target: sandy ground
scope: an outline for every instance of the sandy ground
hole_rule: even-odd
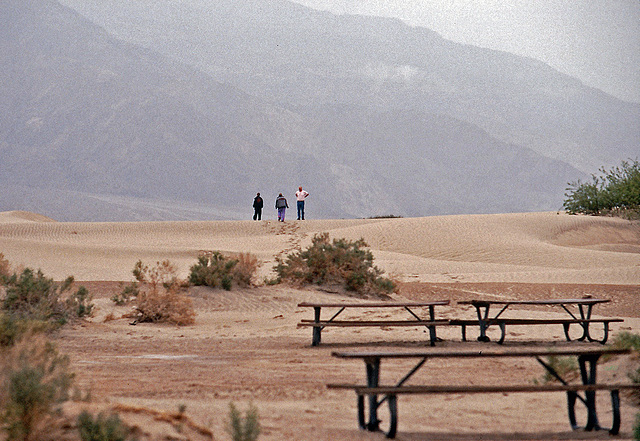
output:
[[[149,264],[169,258],[185,276],[200,251],[251,252],[263,262],[258,280],[270,277],[275,258],[308,245],[314,234],[327,231],[333,238],[366,239],[376,258],[376,264],[401,282],[395,300],[451,300],[451,305],[435,310],[441,318],[473,318],[474,311],[455,302],[473,298],[541,299],[581,297],[587,295],[613,300],[596,308],[595,315],[623,317],[625,322],[612,324],[613,336],[622,331],[640,332],[640,225],[621,220],[548,213],[460,216],[401,219],[323,220],[279,223],[271,221],[251,222],[59,223],[30,212],[0,212],[0,251],[15,266],[40,267],[47,276],[61,279],[71,274],[93,294],[96,311],[91,320],[64,328],[56,339],[59,349],[70,356],[78,387],[92,394],[91,402],[69,402],[66,413],[115,409],[127,423],[139,427],[141,440],[229,440],[224,430],[230,401],[244,411],[251,402],[257,406],[263,431],[260,440],[382,440],[382,435],[357,430],[355,393],[325,388],[327,383],[363,382],[364,363],[331,357],[332,350],[425,348],[428,334],[420,328],[326,329],[321,347],[311,348],[311,329],[296,327],[301,318],[312,319],[312,310],[296,306],[301,301],[344,300],[343,295],[316,290],[301,290],[279,285],[229,291],[190,288],[197,312],[196,325],[181,327],[153,324],[130,325],[131,320],[123,317],[129,308],[115,306],[109,299],[132,279],[131,272],[137,259]],[[538,394],[457,395],[400,397],[398,440],[486,440],[609,439],[607,432],[571,431],[566,414],[566,397],[560,393]],[[429,361],[412,381],[433,384],[527,383],[542,377],[542,368],[533,360],[513,359],[487,364],[468,361]],[[562,326],[510,327],[503,349],[530,347],[592,347],[594,343],[564,342]],[[462,342],[459,328],[439,328],[438,335],[444,340],[431,350],[497,349],[496,343],[476,343],[472,329],[467,342]],[[601,366],[600,378],[627,382],[626,372],[640,365],[639,359],[621,356]],[[402,377],[414,363],[389,361],[382,366],[383,382],[390,383]],[[629,439],[637,409],[626,396],[622,405],[622,434],[616,439]],[[513,317],[562,317],[565,313],[555,308],[529,308],[509,310]],[[367,318],[403,318],[403,311],[360,311]],[[608,400],[603,393],[598,404],[603,426],[609,425]],[[178,418],[181,405],[186,409],[182,419]]]

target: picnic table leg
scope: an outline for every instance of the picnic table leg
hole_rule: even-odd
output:
[[[593,305],[591,304],[587,305],[587,309],[586,314],[584,310],[584,305],[578,304],[581,319],[590,319],[591,317]],[[586,338],[588,341],[593,341],[589,334],[589,322],[582,322],[581,325],[583,329],[583,334],[578,340],[583,342]]]
[[[387,397],[390,413],[390,418],[389,429],[387,433],[386,432],[386,437],[391,439],[395,438],[397,430],[397,395],[388,395]]]
[[[430,335],[430,344],[431,346],[435,346],[437,340],[436,331],[436,327],[434,326],[428,326],[429,331]],[[429,316],[431,321],[435,321],[435,317],[434,306],[430,304],[429,309]]]
[[[612,425],[609,431],[609,435],[617,435],[619,431],[621,421],[620,414],[620,405],[619,390],[611,390],[612,414],[613,414]]]
[[[608,338],[609,328],[609,322],[603,322],[604,330],[604,334],[602,339],[600,340],[591,337],[589,332],[590,322],[582,322],[583,332],[583,336],[578,340],[582,340],[586,339],[590,342],[598,342],[602,344],[605,344]],[[586,314],[584,311],[584,305],[579,305],[579,309],[581,318],[584,319],[589,320],[592,314],[593,304],[586,305],[587,309]]]
[[[488,327],[487,322],[490,306],[486,304],[483,315],[481,306],[476,306],[476,310],[479,322],[480,335],[476,340],[484,342],[489,342],[490,338],[486,334],[486,330]]]
[[[313,329],[312,338],[312,346],[317,346],[320,344],[321,340],[321,336],[322,328],[318,326],[315,326],[311,329]],[[314,320],[316,324],[320,322],[321,307],[314,307]]]
[[[583,384],[596,384],[597,361],[601,355],[591,355],[587,356],[583,355],[578,358],[581,376]],[[600,430],[601,428],[599,424],[596,409],[596,391],[585,391],[586,405],[588,414],[585,429],[587,431],[596,430]]]
[[[380,358],[372,358],[374,359],[365,360],[366,364],[367,384],[368,387],[379,387],[380,363]],[[367,430],[372,431],[379,431],[379,420],[377,415],[378,403],[378,399],[377,395],[370,394],[369,397],[369,420],[366,426]]]

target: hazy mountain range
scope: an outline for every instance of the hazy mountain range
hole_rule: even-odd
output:
[[[540,1],[522,0],[384,0],[292,0],[297,3],[336,13],[396,17],[411,25],[426,27],[455,42],[499,50],[540,60],[565,74],[576,77],[589,86],[595,87],[626,101],[640,102],[640,5],[639,0],[544,0]]]
[[[199,219],[250,218],[252,197],[261,190],[269,210],[278,192],[283,192],[294,206],[293,193],[299,184],[309,191],[308,217],[359,217],[388,214],[415,216],[438,214],[551,210],[560,208],[566,183],[640,153],[640,105],[623,102],[531,59],[453,43],[426,29],[410,27],[395,19],[334,15],[285,1],[269,0],[167,1],[63,0],[76,11],[51,0],[0,3],[0,186],[0,210],[27,209],[61,220]]]

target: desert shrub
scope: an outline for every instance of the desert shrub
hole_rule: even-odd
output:
[[[59,355],[54,346],[41,335],[30,335],[23,338],[12,347],[0,350],[2,355],[0,363],[0,421],[9,441],[18,440],[30,441],[46,422],[46,417],[59,410],[58,406],[68,399],[68,391],[72,383],[73,375],[68,372],[69,362],[68,357]]]
[[[189,282],[194,285],[199,286],[208,286],[213,288],[220,287],[227,290],[231,289],[234,283],[241,286],[250,286],[259,266],[258,258],[248,253],[241,253],[235,256],[229,257],[224,255],[218,251],[213,251],[205,254],[199,257],[197,263],[191,267],[190,271]]]
[[[193,324],[195,320],[195,312],[191,299],[184,294],[182,284],[178,278],[175,267],[166,259],[152,267],[145,265],[140,260],[136,264],[132,273],[136,279],[135,286],[138,293],[135,298],[135,304],[136,318],[138,322],[166,322],[181,325]]]
[[[64,324],[70,319],[83,317],[89,315],[92,310],[91,297],[87,289],[82,285],[75,293],[69,294],[74,282],[74,277],[69,277],[60,284],[44,275],[40,269],[36,272],[30,268],[26,268],[19,274],[15,273],[4,279],[5,293],[1,308],[4,313],[12,316],[17,320],[32,322],[42,321],[56,326]]]
[[[4,313],[0,313],[0,348],[4,347],[11,346],[17,341],[20,331],[18,321],[12,315]]]
[[[0,282],[2,282],[7,279],[10,275],[11,271],[11,267],[9,262],[5,257],[3,253],[0,253]]]
[[[260,263],[256,256],[249,253],[240,253],[235,256],[238,262],[234,268],[233,273],[233,281],[242,286],[250,286],[255,276],[260,265]]]
[[[621,332],[616,335],[612,342],[612,347],[620,349],[632,349],[640,352],[640,335],[629,332]]]
[[[313,237],[311,246],[305,250],[288,255],[285,260],[278,258],[275,270],[280,280],[287,280],[303,284],[336,285],[344,286],[347,290],[362,293],[380,294],[392,292],[395,288],[395,283],[391,280],[381,276],[384,272],[373,265],[373,255],[370,250],[364,248],[368,246],[364,240],[350,241],[343,239],[335,239],[330,243],[328,233],[322,233]]]
[[[586,214],[615,214],[630,218],[636,218],[640,210],[640,162],[634,161],[623,161],[620,167],[615,167],[610,170],[600,169],[601,176],[592,175],[591,182],[583,183],[579,180],[568,184],[565,195],[566,199],[563,204],[564,209],[571,214],[581,213]]]
[[[67,311],[71,312],[74,316],[79,318],[83,317],[90,316],[93,310],[94,305],[91,302],[91,296],[85,286],[81,286],[75,293],[68,297],[66,301]]]
[[[68,278],[61,284],[56,284],[53,279],[47,278],[39,269],[36,273],[28,267],[20,275],[14,274],[6,280],[6,292],[2,307],[4,311],[21,317],[47,321],[54,320],[65,323],[65,311],[60,300],[61,293],[69,290],[73,281],[72,277]]]
[[[638,368],[634,371],[629,373],[628,376],[633,383],[636,384],[640,384],[640,368]],[[634,401],[636,405],[640,405],[640,390],[634,390],[631,392],[631,396]]]
[[[560,377],[564,378],[568,374],[577,373],[579,368],[576,360],[572,357],[563,357],[555,355],[549,355],[546,362]],[[546,369],[543,377],[543,381],[545,383],[558,380],[548,371]]]
[[[227,258],[219,252],[216,251],[199,257],[197,263],[191,267],[189,280],[193,285],[200,286],[208,286],[213,288],[218,287],[231,287],[232,270],[238,264],[237,260]]]
[[[256,441],[261,431],[259,421],[258,410],[254,405],[250,404],[248,409],[243,417],[241,413],[233,403],[229,403],[229,421],[226,430],[231,436],[233,441]]]
[[[139,292],[138,282],[133,282],[129,284],[122,287],[122,291],[113,295],[111,299],[116,305],[121,306],[128,304],[132,299],[136,298]]]
[[[128,436],[128,428],[122,422],[118,415],[114,414],[107,416],[101,413],[94,418],[89,412],[83,411],[78,417],[78,428],[80,435],[82,441],[125,441]]]
[[[635,423],[634,425],[633,432],[634,440],[636,441],[640,441],[640,413],[639,413],[637,414],[636,415]]]

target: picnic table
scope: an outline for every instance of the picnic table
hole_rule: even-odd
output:
[[[437,301],[413,302],[378,301],[374,302],[335,302],[313,303],[305,302],[299,303],[297,307],[310,307],[314,309],[314,319],[303,319],[297,326],[302,327],[312,327],[312,347],[320,344],[322,330],[326,327],[361,327],[372,326],[376,327],[399,326],[425,326],[429,331],[431,347],[437,342],[436,326],[449,325],[449,320],[442,319],[438,320],[435,316],[435,307],[449,305],[450,300],[441,300]],[[406,320],[366,320],[362,319],[336,320],[346,309],[378,309],[401,308],[410,314]],[[321,320],[321,312],[323,308],[338,309],[328,320]],[[415,311],[420,308],[428,308],[428,318]]]
[[[596,341],[603,344],[608,340],[609,322],[623,322],[621,318],[592,318],[593,307],[598,304],[609,302],[609,299],[583,298],[579,299],[524,300],[495,300],[479,299],[456,302],[462,305],[472,305],[476,310],[478,320],[452,320],[451,325],[458,325],[462,327],[462,339],[466,341],[466,326],[473,325],[478,325],[480,330],[478,341],[491,341],[486,332],[491,325],[497,324],[501,330],[501,337],[498,343],[502,344],[506,334],[506,325],[526,325],[559,324],[563,325],[566,340],[571,341],[569,330],[571,324],[576,324],[582,327],[582,335],[577,340],[582,341],[586,339],[591,342]],[[541,319],[527,318],[523,319],[502,317],[503,313],[512,306],[521,306],[525,305],[534,306],[558,306],[569,315],[565,318],[551,318]],[[595,339],[590,336],[589,327],[593,323],[602,323],[604,330],[602,339]],[[491,306],[502,306],[496,315],[490,315]]]
[[[601,430],[596,409],[596,390],[610,390],[613,419],[609,433],[617,435],[620,425],[620,410],[619,389],[633,389],[640,390],[640,384],[607,384],[597,383],[597,362],[604,354],[615,355],[631,353],[629,349],[564,349],[551,351],[547,349],[538,349],[519,351],[451,351],[443,352],[430,350],[404,351],[332,352],[333,357],[348,359],[359,359],[364,361],[366,370],[366,384],[329,384],[328,387],[334,389],[352,389],[357,393],[358,424],[361,429],[372,431],[380,430],[380,421],[378,417],[378,409],[386,402],[389,408],[390,418],[386,432],[387,437],[394,438],[397,430],[397,396],[404,394],[433,394],[510,393],[567,392],[567,398],[569,423],[574,430],[578,428],[575,410],[575,405],[578,400],[585,405],[587,412],[586,431]],[[532,357],[546,369],[561,384],[525,384],[471,385],[467,384],[437,385],[404,385],[429,359],[454,359],[475,358],[484,360],[479,366],[492,364],[489,360],[507,357]],[[380,386],[381,360],[389,360],[418,359],[418,363],[393,385]],[[550,364],[541,358],[551,356],[577,356],[580,372],[581,384],[571,384],[562,378]],[[368,398],[368,420],[366,417],[365,398]],[[385,398],[379,399],[380,394]],[[578,393],[583,392],[584,396]]]

